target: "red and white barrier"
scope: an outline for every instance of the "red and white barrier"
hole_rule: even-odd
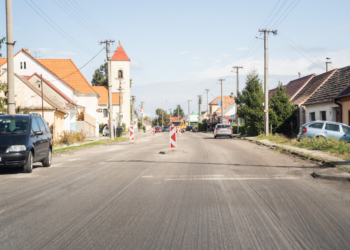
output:
[[[176,134],[177,130],[176,127],[170,127],[170,143],[171,149],[175,149],[177,146],[177,132]]]
[[[152,131],[153,135],[155,135],[155,128],[153,128]]]
[[[177,133],[180,137],[181,135],[181,128],[179,127],[177,127]]]
[[[134,134],[134,127],[132,126],[130,126],[130,133],[129,131],[130,135],[130,141],[133,142],[134,142],[135,139]]]

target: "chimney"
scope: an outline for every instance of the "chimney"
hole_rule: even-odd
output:
[[[327,72],[331,70],[332,70],[332,62],[328,61],[326,63],[326,70]]]
[[[28,48],[23,49],[28,53],[30,54],[30,49]]]
[[[233,98],[234,98],[233,92],[232,91],[230,97]]]

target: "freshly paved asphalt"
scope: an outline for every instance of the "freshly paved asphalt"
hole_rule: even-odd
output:
[[[185,151],[159,155],[159,151],[169,150],[169,133],[148,136],[136,137],[136,143],[123,142],[114,145],[93,147],[68,154],[54,156],[52,168],[43,168],[38,163],[32,174],[24,174],[19,170],[0,170],[0,249],[349,249],[350,229],[350,188],[348,183],[343,183],[314,179],[310,175],[317,165],[292,157],[243,140],[213,139],[212,134],[196,133],[185,133],[179,138],[178,149]]]

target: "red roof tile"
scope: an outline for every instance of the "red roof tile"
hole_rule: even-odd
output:
[[[5,58],[0,58],[0,67],[4,65],[7,61],[7,59]]]
[[[113,61],[130,61],[129,57],[128,57],[119,41],[119,45],[118,45],[117,49],[113,55],[111,59]]]
[[[100,96],[98,103],[100,105],[108,104],[108,91],[107,86],[94,86],[92,87]],[[112,93],[112,104],[117,105],[119,105],[119,93]]]

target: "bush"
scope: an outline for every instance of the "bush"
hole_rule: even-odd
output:
[[[238,134],[243,135],[247,134],[244,132],[246,131],[245,128],[245,124],[240,124],[239,132],[241,132]],[[232,130],[233,134],[236,134],[237,132],[237,124],[233,124],[232,126]]]
[[[314,150],[328,151],[332,153],[344,154],[349,153],[350,153],[350,144],[346,143],[348,142],[343,140],[338,140],[334,137],[328,138],[319,137],[319,138],[315,137],[311,138],[307,137],[303,137],[300,141],[295,143],[295,146],[306,148]]]
[[[86,139],[86,135],[85,132],[81,131],[80,132],[70,131],[63,131],[58,141],[58,143],[62,143],[63,144],[68,145],[72,144],[76,142],[82,142]]]
[[[122,123],[123,131],[126,131],[126,124],[124,123]]]

